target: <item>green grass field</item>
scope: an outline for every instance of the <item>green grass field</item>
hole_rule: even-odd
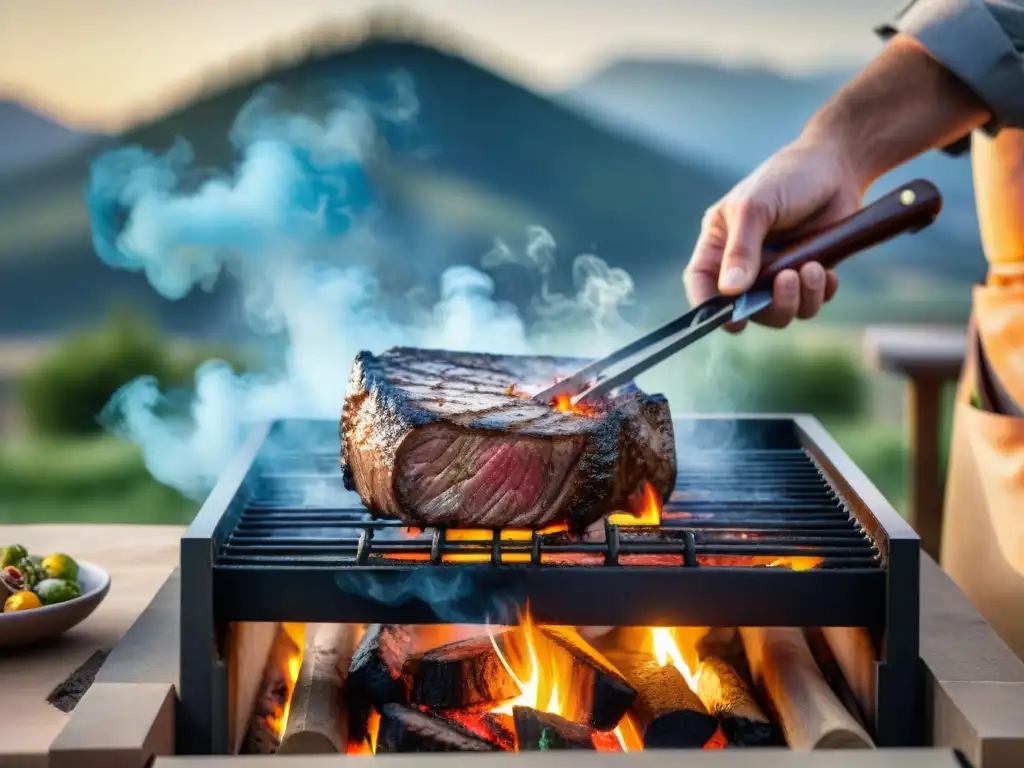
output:
[[[188,524],[198,508],[198,504],[159,484],[149,476],[138,452],[133,446],[112,437],[99,436],[90,438],[42,439],[25,439],[0,443],[0,523],[107,523]],[[898,510],[903,508],[905,497],[905,441],[900,424],[859,423],[829,423],[827,427],[853,459],[872,479]]]
[[[0,523],[82,522],[168,524],[186,524],[194,515],[199,505],[151,479],[135,447],[113,437],[98,436],[86,438],[46,439],[23,439],[0,442]]]

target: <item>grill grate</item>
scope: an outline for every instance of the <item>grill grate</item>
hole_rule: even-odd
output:
[[[704,450],[680,460],[676,489],[663,511],[661,527],[620,526],[604,521],[578,537],[560,532],[412,530],[397,520],[372,520],[355,494],[344,490],[335,452],[326,444],[316,452],[276,451],[259,458],[244,490],[247,499],[236,525],[217,556],[218,567],[408,567],[410,563],[444,564],[463,562],[487,562],[508,565],[582,565],[720,567],[780,567],[804,569],[882,568],[877,548],[803,447]]]
[[[398,521],[372,520],[355,495],[344,490],[337,464],[337,422],[287,419],[257,426],[181,539],[181,642],[180,719],[185,749],[227,753],[228,675],[216,649],[223,648],[231,622],[500,623],[520,621],[525,608],[539,625],[870,627],[881,646],[875,671],[877,744],[884,747],[915,744],[919,670],[919,539],[814,419],[804,416],[677,418],[678,484],[657,529],[602,524],[575,538],[555,532],[478,532],[435,530],[409,532]],[[792,558],[820,558],[809,571],[776,561]]]

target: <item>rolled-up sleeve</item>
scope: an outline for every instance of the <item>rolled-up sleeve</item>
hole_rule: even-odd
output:
[[[1024,0],[914,0],[897,13],[893,20],[875,30],[885,40],[901,32],[916,39],[939,61],[969,87],[986,103],[993,115],[993,121],[984,129],[993,135],[1001,127],[1024,128]],[[959,142],[946,151],[966,148]]]

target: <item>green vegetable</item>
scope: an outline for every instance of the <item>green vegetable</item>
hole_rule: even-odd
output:
[[[81,589],[76,582],[63,579],[47,578],[36,584],[33,590],[40,599],[43,605],[51,605],[68,601],[81,596]]]
[[[24,579],[25,588],[31,590],[37,584],[47,578],[47,574],[41,565],[36,564],[30,557],[24,557],[15,564],[17,568],[21,573]]]
[[[16,565],[18,561],[28,557],[28,551],[21,545],[14,544],[3,548],[2,553],[0,553],[0,567],[5,567],[9,565]]]

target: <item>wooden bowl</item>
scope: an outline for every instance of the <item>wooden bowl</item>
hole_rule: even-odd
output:
[[[98,607],[108,593],[110,586],[110,577],[108,571],[90,562],[77,561],[79,567],[78,582],[82,592],[81,596],[65,602],[39,608],[0,614],[0,650],[27,646],[33,643],[59,636],[84,620]]]

